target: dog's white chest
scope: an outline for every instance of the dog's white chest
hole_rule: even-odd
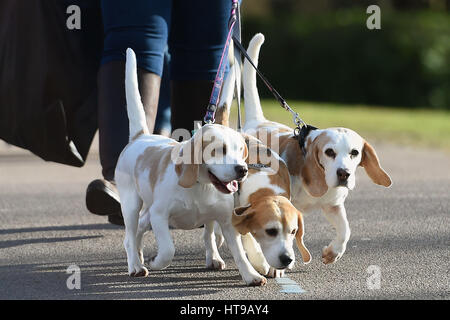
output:
[[[233,196],[219,193],[215,189],[211,184],[212,190],[205,190],[211,187],[197,186],[186,191],[182,194],[175,195],[169,209],[169,223],[173,228],[188,229],[196,228],[212,220],[221,220],[228,215],[226,214],[227,210],[231,219]]]
[[[348,189],[344,187],[331,188],[321,197],[313,197],[307,193],[305,189],[301,185],[298,178],[290,176],[292,177],[290,178],[296,182],[293,186],[292,190],[293,190],[291,198],[292,203],[295,207],[304,213],[307,213],[317,209],[319,209],[323,206],[334,206],[338,205],[343,204],[348,194]]]

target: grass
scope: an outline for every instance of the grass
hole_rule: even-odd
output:
[[[289,105],[301,116],[304,121],[319,128],[332,127],[346,127],[354,130],[369,141],[380,141],[415,146],[438,148],[450,152],[450,112],[441,110],[407,109],[354,105],[350,106],[346,105],[326,103],[314,103],[294,101],[288,101]],[[292,118],[290,113],[281,108],[277,102],[272,100],[262,100],[262,105],[266,118],[275,121],[280,122],[293,127]],[[235,107],[233,108],[232,119],[236,119]]]

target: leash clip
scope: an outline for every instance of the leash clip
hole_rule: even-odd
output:
[[[205,123],[206,124],[211,124],[215,123],[215,116],[216,106],[213,104],[209,104],[207,108],[207,110],[205,116],[203,120]]]

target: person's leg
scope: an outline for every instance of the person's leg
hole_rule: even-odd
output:
[[[171,55],[171,87],[172,129],[183,128],[192,131],[194,121],[202,121],[209,101],[214,80],[226,39],[228,28],[228,23],[231,7],[231,0],[218,0],[214,1],[206,0],[191,1],[173,0],[172,21],[177,22],[172,25],[169,43],[169,47]]]
[[[166,0],[152,1],[141,0],[135,1],[131,4],[120,0],[103,0],[102,5],[102,10],[105,33],[104,48],[98,79],[98,101],[100,160],[104,179],[94,180],[88,187],[86,195],[86,203],[88,210],[95,214],[112,215],[110,221],[120,214],[120,205],[114,183],[114,172],[119,155],[128,142],[129,127],[126,108],[125,89],[125,51],[130,46],[135,52],[137,57],[139,90],[147,117],[147,121],[150,131],[153,131],[156,116],[163,63],[164,50],[167,44],[168,30],[170,23],[171,2]],[[116,222],[121,223],[120,217]]]
[[[171,116],[170,97],[170,71],[169,67],[170,63],[170,56],[167,46],[164,56],[164,65],[162,77],[161,82],[160,92],[157,115],[155,125],[154,133],[170,137],[171,133],[171,124],[170,120]]]

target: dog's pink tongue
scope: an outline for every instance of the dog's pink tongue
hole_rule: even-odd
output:
[[[226,184],[226,188],[232,193],[236,192],[238,189],[238,182],[235,180],[232,181]]]

